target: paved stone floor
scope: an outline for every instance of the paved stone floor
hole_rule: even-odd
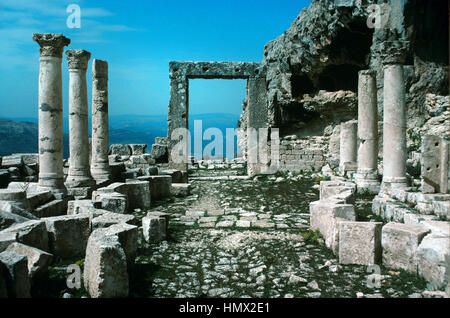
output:
[[[173,198],[157,203],[152,210],[172,213],[168,240],[159,244],[147,244],[140,233],[138,255],[134,268],[130,272],[130,297],[310,297],[416,297],[429,296],[426,291],[426,282],[412,275],[399,271],[390,271],[381,267],[379,273],[373,275],[373,269],[363,266],[339,265],[335,256],[324,245],[319,235],[309,230],[309,203],[318,199],[318,184],[321,179],[314,175],[265,177],[257,180],[246,178],[236,171],[210,170],[194,174],[197,178],[191,178],[192,194],[186,198]],[[87,297],[84,290],[73,291],[66,288],[66,268],[62,263],[50,269],[51,282],[50,293],[53,297],[62,297],[67,292],[72,297]],[[356,197],[356,208],[362,220],[372,220],[370,198]],[[145,215],[146,211],[134,212],[138,220]],[[82,264],[83,260],[76,262]]]
[[[373,270],[364,266],[339,265],[335,256],[323,246],[323,241],[317,234],[309,230],[309,203],[318,199],[317,183],[321,180],[310,176],[289,178],[281,176],[258,180],[246,179],[192,180],[193,191],[190,197],[162,202],[154,210],[172,213],[169,240],[158,245],[147,245],[141,237],[139,255],[133,273],[135,277],[131,293],[135,297],[354,297],[397,297],[420,296],[427,286],[424,281],[406,273],[391,271],[381,268],[379,275],[371,275]],[[364,214],[364,219],[370,220],[370,204],[365,198],[357,198],[357,209]],[[214,171],[209,171],[209,177],[214,176]]]

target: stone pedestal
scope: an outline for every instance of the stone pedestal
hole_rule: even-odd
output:
[[[66,52],[68,61],[69,73],[69,131],[70,153],[70,164],[68,174],[65,185],[68,189],[84,187],[89,187],[95,184],[90,174],[89,153],[89,138],[88,115],[87,87],[86,84],[86,71],[91,54],[83,50],[70,50]]]
[[[39,185],[40,189],[45,191],[49,190],[55,193],[65,193],[63,167],[63,129],[62,98],[62,76],[61,72],[62,54],[65,46],[69,44],[71,40],[60,34],[33,34],[33,41],[37,42],[40,46],[39,96],[39,161],[40,165],[39,180]]]
[[[109,133],[108,110],[108,65],[106,61],[94,59],[92,67],[93,78],[92,93],[92,149],[91,174],[97,183],[110,179],[110,170],[108,156],[109,147],[108,140]]]
[[[358,94],[358,134],[359,144],[357,156],[357,172],[355,175],[355,179],[358,189],[362,191],[367,191],[371,193],[378,193],[380,189],[380,183],[378,179],[377,165],[378,153],[378,130],[377,125],[378,121],[377,108],[377,93],[375,72],[369,70],[359,71]]]
[[[406,142],[406,116],[405,89],[403,67],[401,64],[388,64],[384,66],[384,111],[383,134],[383,188],[387,190],[394,188],[407,187],[406,168],[407,153]]]
[[[340,171],[344,173],[354,171],[356,170],[357,154],[357,121],[350,121],[341,124],[340,129],[340,163],[339,167]]]

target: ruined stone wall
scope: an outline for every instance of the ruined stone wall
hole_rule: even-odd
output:
[[[280,141],[280,171],[307,172],[320,170],[326,163],[326,158],[327,158],[329,138],[325,137],[314,137],[306,139],[299,139],[295,136],[287,136]]]
[[[420,152],[420,139],[426,133],[449,138],[448,77],[448,10],[446,1],[408,0],[312,0],[310,6],[304,9],[283,34],[267,44],[264,50],[264,62],[267,67],[269,122],[271,126],[280,128],[280,136],[295,135],[301,138],[325,136],[335,145],[340,123],[357,118],[357,89],[358,71],[371,68],[376,72],[379,122],[383,117],[383,93],[382,42],[400,36],[407,44],[407,54],[404,68],[406,88],[408,151]],[[391,11],[383,10],[383,28],[368,28],[367,23],[368,16],[367,7],[371,4],[378,4],[391,8]],[[332,156],[339,156],[334,149]]]

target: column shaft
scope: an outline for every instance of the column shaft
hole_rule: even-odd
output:
[[[39,89],[39,160],[40,164],[39,175],[39,186],[46,189],[58,191],[59,190],[63,191],[64,187],[63,158],[63,134],[62,93],[62,77],[61,68],[62,58],[45,56],[40,58]]]
[[[384,67],[384,111],[383,134],[383,183],[406,185],[406,162],[407,158],[406,139],[406,113],[405,94],[403,66],[399,64],[389,64]]]
[[[94,59],[92,67],[93,76],[92,95],[92,156],[91,169],[92,177],[98,182],[104,181],[110,179],[110,171],[108,158],[109,144],[108,98],[108,65],[106,61]]]
[[[39,112],[39,161],[40,165],[39,174],[39,188],[43,190],[49,190],[55,193],[65,193],[63,166],[63,124],[62,101],[62,75],[61,71],[62,55],[65,46],[71,42],[61,34],[33,34],[33,41],[37,42],[40,46],[39,94],[38,102]]]
[[[347,169],[346,164],[354,165],[357,160],[357,121],[350,121],[341,124],[340,131],[340,167],[341,171],[351,170],[353,169]]]
[[[68,176],[66,182],[66,187],[76,187],[91,186],[93,182],[90,172],[89,153],[89,137],[88,114],[87,86],[86,81],[86,72],[88,61],[90,57],[90,53],[82,50],[71,50],[66,52],[69,63],[69,131],[70,153],[70,162]]]

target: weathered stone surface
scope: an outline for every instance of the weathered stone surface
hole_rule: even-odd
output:
[[[382,255],[381,236],[382,223],[378,222],[357,222],[341,221],[339,224],[339,262],[342,264],[356,264],[363,265],[380,264]]]
[[[354,165],[357,161],[357,122],[353,120],[354,121],[349,121],[341,124],[340,133],[340,169],[343,173],[348,172],[345,169],[347,166],[348,171],[355,171],[348,169],[349,165]]]
[[[132,154],[132,150],[129,144],[114,144],[110,146],[109,150],[109,154],[112,155],[127,156],[131,156]]]
[[[420,275],[430,282],[438,289],[448,287],[450,283],[450,235],[436,234],[433,233],[426,236],[422,241],[417,250],[417,254],[418,274]]]
[[[108,108],[108,63],[105,61],[94,59],[92,65],[92,136],[91,140],[92,144],[91,175],[98,182],[109,180],[111,176],[111,171],[109,165],[108,155],[109,135]]]
[[[143,218],[142,221],[142,226],[144,237],[147,242],[154,243],[158,243],[166,239],[166,220],[164,217],[160,217],[155,215],[151,215]]]
[[[8,189],[12,190],[25,191],[27,192],[27,195],[34,193],[45,191],[47,191],[48,190],[43,190],[39,188],[39,184],[36,182],[23,182],[13,181],[8,184]]]
[[[116,213],[124,214],[128,212],[128,196],[118,193],[101,193],[94,196],[93,194],[93,198],[96,202],[100,202],[100,206],[102,209]]]
[[[15,203],[10,201],[0,201],[0,211],[2,211],[11,213],[30,219],[38,220],[36,219],[39,219],[30,212],[21,207]]]
[[[49,190],[56,193],[64,193],[63,152],[63,135],[61,134],[63,122],[62,105],[62,73],[61,69],[62,55],[65,46],[69,44],[71,40],[60,34],[33,34],[33,40],[40,45],[39,97],[38,104],[39,108],[39,187],[43,190]]]
[[[182,171],[173,169],[168,169],[170,170],[161,170],[159,171],[159,175],[170,175],[172,178],[172,183],[182,183]]]
[[[39,277],[47,272],[48,266],[52,263],[53,255],[33,247],[28,246],[20,243],[11,243],[5,251],[13,251],[19,254],[25,255],[27,259],[28,269],[28,274],[31,279]]]
[[[23,158],[22,156],[18,155],[10,155],[12,156],[8,156],[2,157],[1,167],[2,165],[2,167],[7,169],[12,167],[16,167],[20,168],[24,165]]]
[[[402,269],[413,273],[417,273],[417,249],[422,240],[429,232],[429,230],[425,230],[420,227],[392,222],[383,227],[382,231],[383,263],[387,268]]]
[[[49,202],[54,198],[53,194],[49,191],[45,191],[41,192],[36,192],[27,194],[27,198],[32,209],[36,209],[36,208],[45,204]]]
[[[138,208],[145,210],[150,208],[151,204],[151,196],[150,183],[147,181],[131,181],[126,183],[128,188],[127,192],[128,194],[128,201],[129,209],[133,209]]]
[[[171,186],[171,177],[169,176],[159,175],[157,176],[150,176],[150,187],[151,199],[154,200],[158,200],[169,197],[170,196]]]
[[[94,235],[95,231],[89,238],[87,246],[84,267],[84,285],[89,294],[93,298],[106,298],[127,297],[129,293],[129,282],[127,270],[127,262],[125,253],[120,243],[118,235]]]
[[[427,193],[447,193],[449,189],[449,142],[437,136],[427,135],[422,137],[422,149],[421,166],[422,188],[422,192]]]
[[[41,218],[46,217],[58,216],[67,214],[67,202],[64,200],[54,200],[52,201],[41,206],[40,206],[34,210],[34,213],[37,217]]]
[[[21,202],[25,200],[26,200],[26,191],[21,190],[5,189],[0,189],[0,201],[6,201]]]
[[[78,197],[87,197],[89,193],[88,187],[95,185],[90,173],[90,151],[89,136],[88,113],[88,102],[86,78],[86,72],[91,53],[84,50],[67,50],[66,54],[68,62],[69,74],[69,140],[70,154],[68,175],[65,182],[66,187],[71,190],[69,194]],[[73,188],[83,188],[84,192],[80,189],[75,194]]]
[[[101,188],[97,189],[96,193],[111,193],[115,192],[127,195],[128,187],[125,183],[120,182],[116,182],[111,184],[106,187]]]
[[[406,161],[407,157],[406,140],[406,131],[407,127],[406,118],[405,87],[403,65],[399,64],[388,64],[384,66],[384,84],[383,137],[383,186],[388,189],[398,187],[406,187]]]
[[[2,234],[15,234],[17,242],[37,248],[44,251],[49,251],[49,242],[48,235],[46,227],[45,222],[40,220],[32,220],[12,226],[0,232]]]
[[[325,181],[320,181],[320,199],[323,200],[334,198],[340,200],[344,200],[344,202],[349,203],[353,202],[353,197],[356,191],[356,185],[350,182]]]
[[[339,241],[338,221],[343,220],[356,221],[356,216],[353,205],[349,204],[338,204],[327,201],[315,201],[310,204],[310,225],[312,230],[319,230],[324,237],[326,246],[331,249],[337,256],[339,245]]]
[[[156,163],[166,163],[168,160],[168,150],[167,145],[155,144],[153,144],[151,154],[154,159],[155,159]]]
[[[172,183],[171,188],[171,194],[174,196],[181,197],[185,197],[189,195],[190,194],[191,186],[189,183]]]
[[[73,215],[78,214],[89,213],[90,209],[96,208],[96,204],[91,200],[73,200],[68,202],[67,215]]]
[[[7,268],[6,272],[7,276],[6,278],[6,282],[8,293],[10,298],[30,298],[31,296],[30,292],[31,286],[30,279],[28,274],[27,257],[14,251],[3,251],[0,255],[0,262]]]
[[[450,201],[434,201],[432,202],[433,212],[440,217],[445,220],[449,220],[450,222]]]
[[[2,231],[1,233],[0,231],[0,252],[2,252],[7,249],[8,246],[13,243],[16,242],[16,234],[13,232],[6,233]]]
[[[87,186],[89,187],[69,187],[69,186],[66,181],[67,193],[67,195],[73,197],[78,200],[86,199],[92,197],[93,187]]]
[[[106,212],[92,219],[92,228],[93,230],[101,228],[106,228],[110,226],[115,224],[124,223],[133,224],[135,221],[135,217],[131,215],[127,215],[115,213],[108,212],[104,211]]]
[[[0,231],[5,229],[15,224],[17,224],[25,222],[31,220],[29,219],[9,212],[1,211],[0,212]]]
[[[16,156],[21,156],[24,164],[28,166],[39,165],[39,154],[37,153],[21,153],[19,154],[13,154]]]
[[[266,94],[266,84],[264,80],[265,74],[265,69],[264,64],[258,63],[230,62],[169,62],[169,76],[171,80],[171,84],[168,118],[168,145],[169,167],[175,169],[186,171],[189,160],[189,155],[187,151],[187,139],[185,144],[178,144],[178,137],[172,135],[179,128],[187,129],[188,109],[187,105],[188,97],[188,79],[197,78],[238,78],[249,79],[249,95],[257,102],[259,96],[253,87],[264,87],[263,93]],[[172,152],[176,146],[182,152],[180,158],[171,158],[177,152]],[[266,98],[263,98],[261,108],[266,110]],[[251,104],[254,104],[252,100]]]
[[[151,166],[144,170],[145,177],[146,176],[151,176],[158,175],[158,168],[155,166]]]
[[[163,217],[165,220],[165,232],[168,233],[168,229],[171,216],[169,213],[167,213],[156,211],[152,211],[147,213],[147,216],[152,216]]]
[[[131,155],[141,155],[145,154],[147,146],[147,144],[130,144],[131,151]]]
[[[130,265],[134,263],[137,253],[137,247],[138,227],[133,225],[127,224],[125,222],[121,222],[105,228],[95,230],[92,235],[97,236],[103,237],[110,236],[117,236],[126,256],[127,262]]]
[[[56,256],[63,258],[71,258],[84,256],[85,251],[91,228],[89,216],[82,214],[77,215],[70,215],[45,218],[41,220],[45,221],[47,230],[49,234],[49,240],[50,252]]]

